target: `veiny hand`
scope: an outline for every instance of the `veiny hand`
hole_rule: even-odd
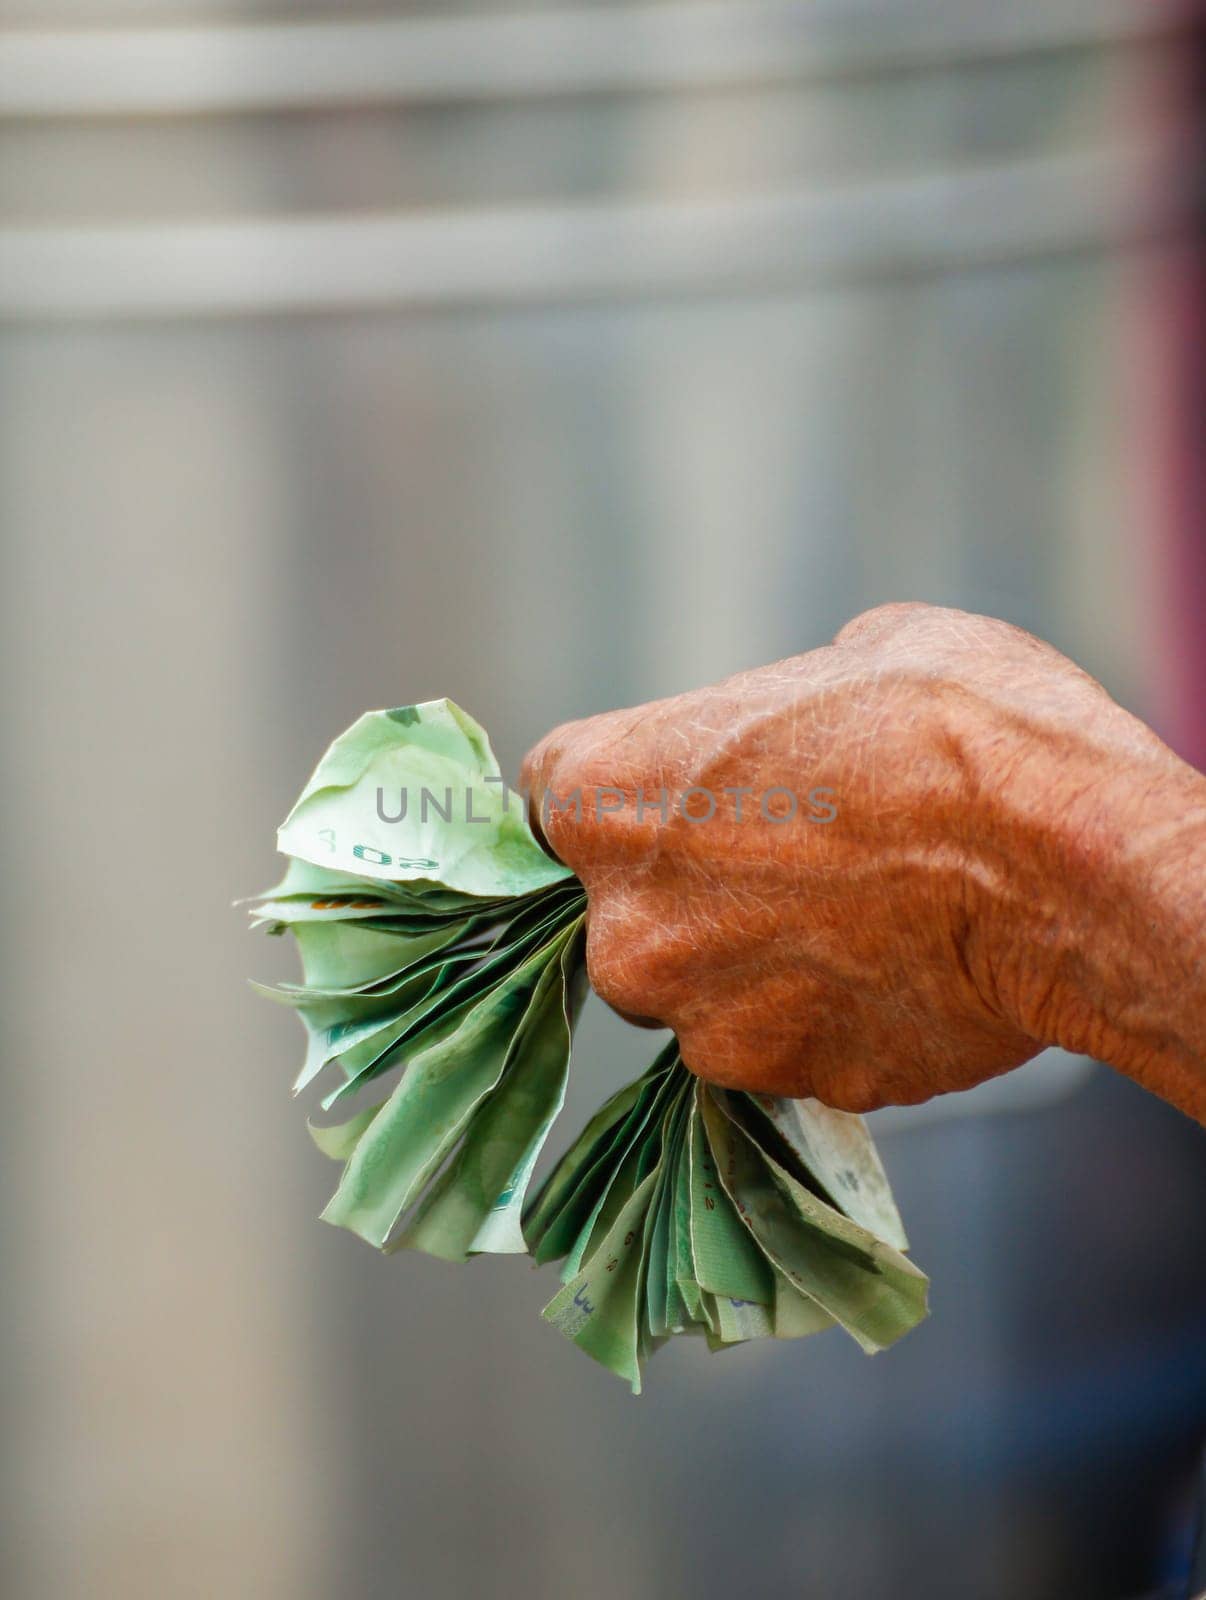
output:
[[[923,605],[886,605],[854,619],[828,646],[675,698],[563,725],[530,752],[522,778],[550,848],[581,877],[589,894],[588,965],[593,987],[622,1014],[674,1028],[688,1067],[719,1084],[819,1099],[855,1111],[975,1085],[1056,1043],[1106,1059],[1200,1118],[1206,1110],[1206,782],[1054,648],[1001,621]],[[547,791],[563,800],[581,790],[581,808],[540,803]]]

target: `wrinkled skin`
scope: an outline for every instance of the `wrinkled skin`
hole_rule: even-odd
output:
[[[528,755],[523,780],[549,848],[581,877],[589,893],[588,964],[593,987],[625,1016],[673,1027],[691,1070],[721,1085],[820,1098],[843,1109],[864,1110],[964,1088],[1018,1065],[1052,1042],[1099,1056],[1202,1119],[1206,1104],[1206,782],[1054,648],[1003,622],[925,605],[888,605],[853,619],[830,645],[691,693],[558,727]],[[776,785],[797,795],[796,815],[773,822],[758,801]],[[699,786],[717,801],[706,822],[680,814],[678,798]],[[582,813],[540,802],[547,789],[560,798],[583,791]],[[695,795],[684,809],[703,814],[709,797]],[[789,805],[782,794],[765,800],[770,813]],[[671,802],[664,820],[656,806],[663,787]]]

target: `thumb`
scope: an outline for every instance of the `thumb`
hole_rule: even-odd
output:
[[[563,724],[550,731],[528,751],[522,762],[520,772],[520,786],[527,798],[529,823],[538,840],[553,854],[557,854],[549,838],[545,823],[544,796],[555,788],[558,768],[565,753],[568,731],[575,724]]]

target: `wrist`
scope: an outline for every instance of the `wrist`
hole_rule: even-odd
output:
[[[992,1001],[1017,1028],[1043,1045],[1055,1045],[1105,1061],[1199,1118],[1206,1119],[1206,778],[1180,761],[1146,729],[1110,703],[1110,717],[1087,719],[1085,727],[1035,730],[985,787],[991,799],[993,845],[972,875],[988,931],[981,964]]]
[[[1177,762],[1174,770],[1139,770],[1131,776],[1135,797],[1117,841],[1118,870],[1102,874],[1096,909],[1100,918],[1094,937],[1085,940],[1085,992],[1080,1004],[1088,1020],[1086,1052],[1105,1060],[1193,1115],[1206,1120],[1206,778]],[[1073,1013],[1065,1030],[1075,1040],[1080,1029]]]

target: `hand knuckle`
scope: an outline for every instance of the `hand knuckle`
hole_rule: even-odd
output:
[[[894,601],[869,608],[848,621],[835,636],[835,643],[841,643],[890,637],[909,625],[923,620],[936,609],[923,602],[909,601]]]
[[[649,982],[632,942],[624,938],[621,930],[596,915],[596,906],[592,904],[587,940],[587,967],[591,985],[603,1000],[617,1010],[636,1016],[658,1016],[656,989]]]

